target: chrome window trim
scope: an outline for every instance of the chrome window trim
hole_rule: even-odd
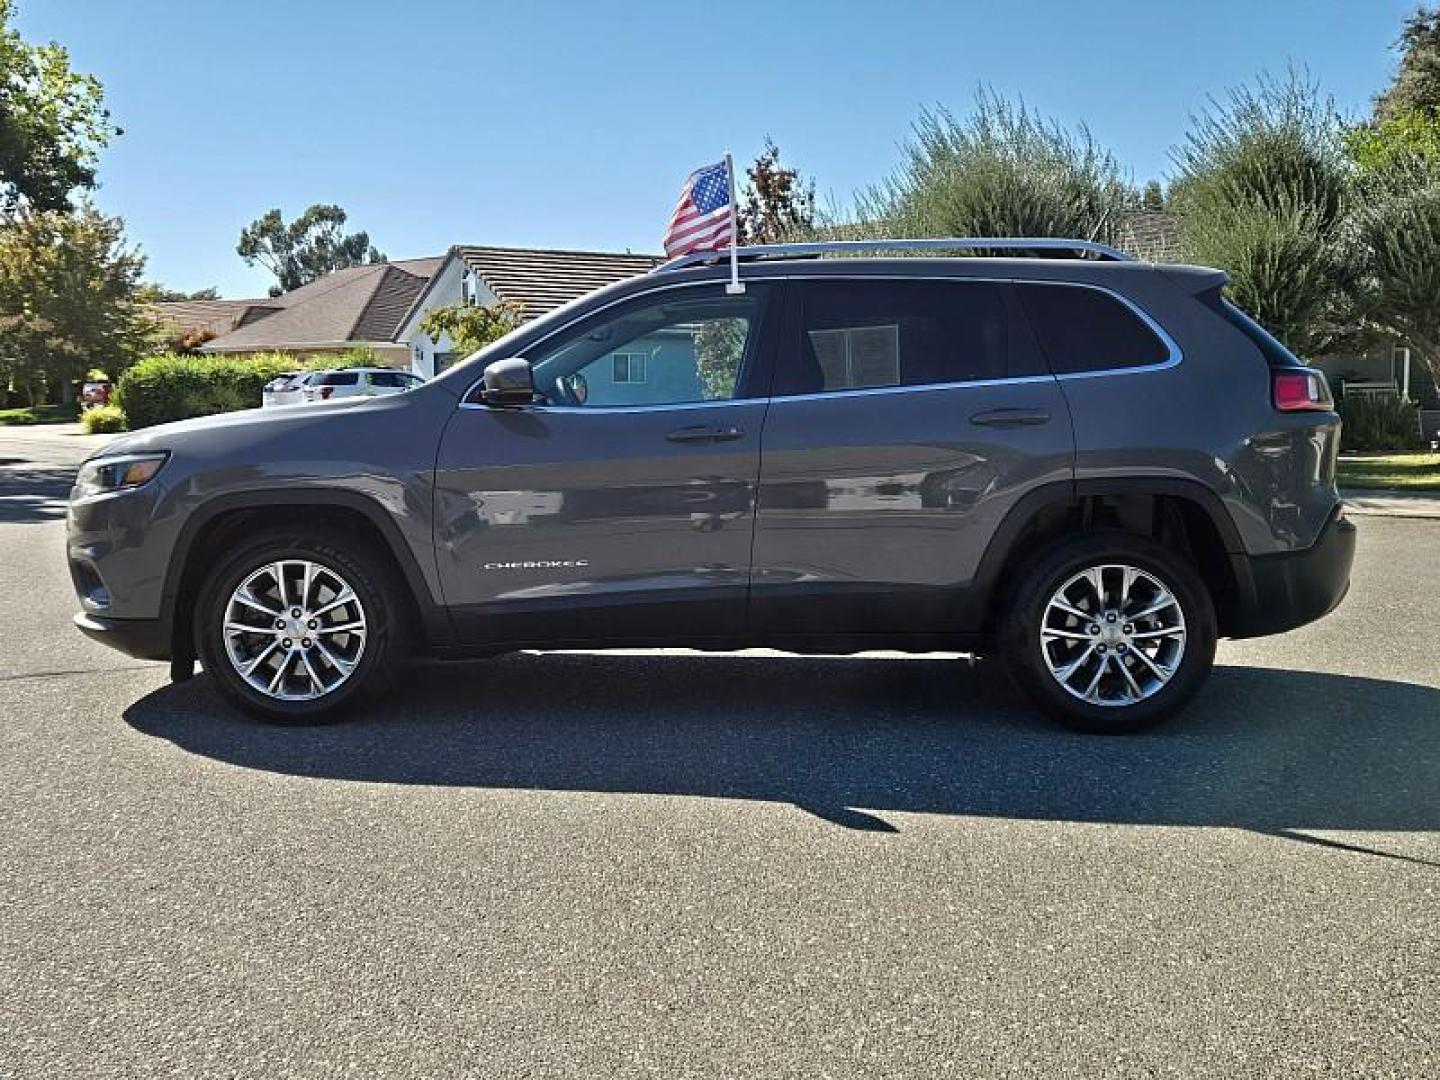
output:
[[[1123,304],[1155,334],[1168,351],[1167,359],[1160,363],[1059,374],[1033,375],[981,380],[861,388],[722,400],[623,406],[532,405],[507,408],[525,411],[580,413],[623,413],[702,408],[759,402],[815,399],[936,390],[949,390],[1031,384],[1049,381],[1061,382],[1164,371],[1180,365],[1184,354],[1178,343],[1152,316],[1131,299],[1108,287],[1091,283],[1042,279],[941,274],[905,275],[879,274],[828,275],[799,273],[766,276],[762,282],[787,281],[938,281],[1046,286],[1087,289],[1105,294]],[[589,318],[619,304],[681,288],[721,285],[719,279],[668,283],[612,301],[581,317]],[[490,410],[491,406],[467,400],[483,381],[483,376],[470,385],[457,408],[472,410]],[[577,319],[537,339],[535,347],[574,327]]]
[[[1134,314],[1157,336],[1168,352],[1166,360],[1153,364],[1101,369],[1055,375],[1056,380],[1069,381],[1119,375],[1162,371],[1177,366],[1183,359],[1183,351],[1171,335],[1147,312],[1128,297],[1112,289],[1090,283],[1016,278],[1010,279],[1013,284],[1082,288],[1103,293],[1117,300]]]
[[[479,403],[460,402],[459,409],[497,411],[506,413],[525,412],[594,415],[689,410],[747,405],[765,405],[770,399],[762,397],[741,398],[672,403],[663,403],[620,406],[586,406],[533,404],[517,406],[494,407]]]
[[[614,299],[605,304],[569,321],[539,338],[525,349],[526,353],[572,329],[577,323],[624,303],[679,289],[709,286],[722,286],[724,282],[717,280],[678,282],[657,282],[657,287]],[[469,409],[488,409],[492,407],[468,400],[483,383],[483,370],[480,377],[470,384],[460,399],[459,407]],[[603,409],[617,409],[654,408],[662,406],[532,406],[538,409],[570,408],[574,411],[597,411]],[[760,399],[741,399],[746,400],[764,400]]]
[[[779,403],[803,400],[820,400],[838,398],[938,391],[1043,383],[1052,383],[1056,381],[1054,376],[1046,374],[995,379],[960,381],[941,383],[904,384],[892,386],[864,387],[848,389],[820,391],[811,393],[775,395],[768,399],[744,399],[749,400],[768,400]]]
[[[784,276],[781,280],[856,281],[940,281],[982,283],[1001,283],[1089,289],[1112,297],[1132,312],[1157,336],[1169,354],[1161,363],[1071,373],[1021,376],[993,379],[821,391],[807,394],[773,394],[768,400],[780,402],[800,399],[846,397],[870,394],[1020,385],[1051,381],[1063,381],[1163,371],[1177,366],[1183,360],[1183,352],[1170,334],[1134,301],[1113,289],[1087,282],[1073,282],[1042,279],[941,274],[909,275],[873,274],[835,275],[797,274]]]

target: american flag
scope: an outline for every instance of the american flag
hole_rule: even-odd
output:
[[[687,179],[680,199],[672,215],[663,243],[667,255],[673,258],[695,251],[722,249],[733,244],[734,234],[731,219],[729,172],[724,161],[695,170]]]

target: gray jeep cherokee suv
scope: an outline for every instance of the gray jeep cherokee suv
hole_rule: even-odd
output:
[[[226,415],[151,428],[117,439],[82,467],[69,507],[68,554],[85,633],[139,658],[170,659],[174,678],[189,678],[197,659],[234,701],[270,720],[303,721],[334,714],[387,687],[411,650],[471,656],[528,647],[763,646],[818,653],[875,649],[1000,651],[1017,683],[1052,716],[1091,731],[1135,730],[1176,711],[1211,668],[1216,639],[1280,633],[1327,614],[1346,594],[1355,540],[1333,482],[1340,425],[1325,382],[1223,297],[1224,274],[1210,269],[1142,263],[1087,242],[1025,239],[802,245],[746,249],[743,292],[732,292],[714,256],[690,257],[594,293],[530,323],[419,389],[392,397]]]

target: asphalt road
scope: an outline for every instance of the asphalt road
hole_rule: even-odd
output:
[[[1080,738],[1045,726],[1018,704],[992,666],[944,659],[537,655],[422,669],[385,705],[345,726],[284,731],[251,724],[222,704],[204,678],[170,687],[162,666],[136,663],[86,641],[70,629],[60,505],[79,443],[59,435],[1,431],[0,564],[0,1077],[475,1075],[480,1076],[1437,1076],[1440,1066],[1440,522],[1364,519],[1354,589],[1340,613],[1276,640],[1225,644],[1212,682],[1186,716],[1161,732],[1129,739]]]

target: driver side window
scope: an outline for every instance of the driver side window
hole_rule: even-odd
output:
[[[684,288],[637,301],[617,314],[603,315],[557,346],[532,359],[536,388],[549,404],[569,406],[619,407],[686,403],[734,399],[756,339],[761,305],[757,295],[723,296]]]

